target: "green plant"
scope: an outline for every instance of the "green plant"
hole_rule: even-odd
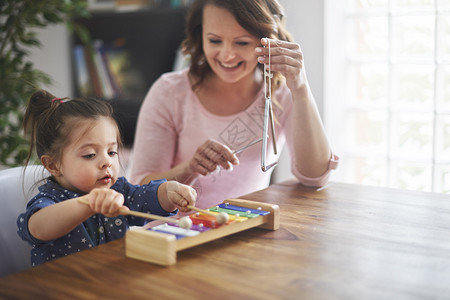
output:
[[[43,85],[49,85],[53,82],[48,75],[36,69],[31,61],[27,58],[30,48],[42,46],[37,37],[36,29],[65,22],[69,29],[76,32],[82,41],[87,41],[88,37],[85,30],[74,23],[72,19],[89,16],[86,0],[45,0],[41,1],[29,0],[0,0],[0,6],[0,164],[10,167],[20,165],[24,162],[28,149],[28,143],[22,133],[21,127],[25,106],[29,97],[35,90]]]

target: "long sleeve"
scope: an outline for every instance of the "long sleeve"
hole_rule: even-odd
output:
[[[264,100],[262,88],[252,103],[246,110],[236,114],[227,116],[218,116],[211,113],[204,108],[191,88],[186,70],[165,74],[157,80],[151,88],[144,101],[139,115],[131,168],[131,182],[137,183],[149,174],[166,171],[191,158],[197,148],[208,139],[214,139],[226,145],[231,149],[237,149],[248,144],[262,136],[262,128],[264,113]],[[240,164],[231,171],[220,170],[207,176],[200,176],[192,185],[198,192],[197,206],[204,208],[208,208],[228,198],[237,197],[265,188],[269,185],[272,169],[267,172],[261,172],[261,142],[238,154]],[[287,86],[283,85],[276,93],[276,97],[280,103],[280,107],[274,107],[274,114],[277,120],[276,129],[276,140],[279,153],[286,143],[291,153],[293,149],[291,117],[292,119],[292,99]],[[300,182],[306,185],[317,186],[323,185],[327,181],[329,172],[318,178],[309,178],[302,175],[294,169],[294,173]],[[269,142],[267,153],[267,161],[272,162],[278,160]],[[336,166],[330,157],[329,171]]]

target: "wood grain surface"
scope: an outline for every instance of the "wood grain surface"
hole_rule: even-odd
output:
[[[0,299],[249,299],[450,299],[450,195],[439,194],[335,183],[320,191],[302,186],[294,181],[288,181],[239,198],[276,204],[280,205],[280,227],[275,231],[254,228],[178,252],[177,265],[164,267],[125,257],[124,238],[14,274],[0,278]]]

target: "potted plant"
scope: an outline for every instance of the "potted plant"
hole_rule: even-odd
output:
[[[85,43],[89,39],[87,32],[73,22],[73,18],[88,17],[87,0],[46,0],[42,1],[26,0],[2,0],[0,4],[0,165],[12,167],[23,164],[28,150],[28,143],[22,133],[21,126],[26,103],[32,93],[41,86],[51,84],[52,80],[48,75],[36,69],[33,64],[28,58],[30,48],[42,46],[37,38],[36,29],[62,23],[66,23],[70,30],[75,32]]]

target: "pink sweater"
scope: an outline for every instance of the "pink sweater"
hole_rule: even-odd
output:
[[[188,79],[187,70],[163,74],[153,85],[146,96],[139,114],[132,160],[131,181],[136,184],[150,173],[165,171],[187,160],[191,159],[196,149],[208,139],[214,139],[226,145],[231,149],[237,149],[248,144],[262,136],[262,130],[264,107],[263,89],[257,96],[253,104],[244,111],[234,115],[226,116],[217,116],[207,111],[201,104],[196,95],[192,90]],[[233,171],[220,170],[219,172],[199,177],[193,186],[198,192],[197,206],[203,208],[211,207],[228,198],[237,197],[268,187],[272,170],[263,173],[260,166],[261,152],[261,142],[238,154],[240,165],[234,167]],[[274,106],[274,114],[277,121],[275,132],[277,139],[277,145],[279,154],[285,143],[289,149],[289,153],[293,153],[291,117],[292,102],[290,92],[285,84],[276,93],[276,98],[281,105],[282,110]],[[336,168],[338,158],[334,156],[330,159],[329,170],[319,178],[309,178],[302,175],[295,169],[295,157],[291,154],[291,167],[293,173],[301,183],[310,186],[322,186],[327,182],[330,170]],[[273,153],[271,139],[268,140],[267,163],[273,163],[277,158]]]

